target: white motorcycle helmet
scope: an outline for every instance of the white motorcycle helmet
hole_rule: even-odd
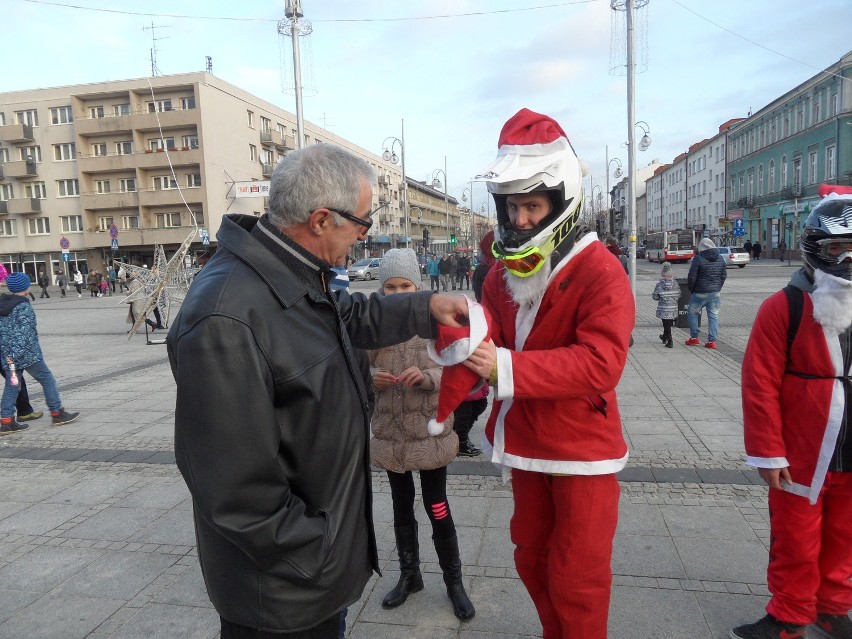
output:
[[[566,135],[557,122],[545,115],[522,109],[505,123],[499,138],[497,158],[484,171],[487,187],[495,202],[498,222],[492,251],[495,257],[503,262],[509,271],[521,277],[527,277],[537,272],[552,254],[557,261],[568,253],[576,240],[583,199],[582,180],[584,171]],[[521,230],[512,227],[507,210],[507,196],[532,193],[545,193],[552,204],[552,212],[533,229]]]

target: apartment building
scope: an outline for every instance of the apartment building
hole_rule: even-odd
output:
[[[207,232],[212,245],[223,215],[234,213],[261,215],[267,205],[264,197],[240,197],[260,194],[276,163],[296,146],[296,116],[204,71],[194,73],[0,93],[0,261],[11,271],[25,270],[33,279],[40,270],[54,273],[62,267],[104,270],[112,258],[150,265],[156,243],[163,245],[169,255],[197,225]],[[387,203],[383,213],[390,220],[384,232],[400,233],[401,205],[397,186],[403,181],[400,168],[371,152],[305,122],[305,144],[335,143],[366,159],[381,178],[374,194],[374,207]],[[191,252],[207,249],[197,237]],[[260,186],[256,191],[244,185],[255,182]]]
[[[612,217],[610,234],[614,235],[620,242],[629,235],[629,225],[630,221],[627,209],[628,177],[625,176],[611,188],[610,194],[612,205]],[[637,201],[646,194],[646,181],[654,175],[661,165],[660,159],[653,159],[650,163],[636,170],[636,191],[635,196]],[[640,244],[648,230],[647,197],[645,203],[645,215],[641,222],[637,207],[637,238]]]
[[[774,250],[783,238],[788,247],[797,247],[798,238],[810,208],[819,200],[817,189],[821,183],[852,185],[852,51],[836,63],[730,127],[727,138],[728,185],[727,216],[730,221],[742,217],[746,233],[742,240],[760,241],[768,252]]]

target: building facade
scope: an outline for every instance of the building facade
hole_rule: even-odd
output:
[[[800,232],[810,208],[818,201],[817,188],[823,183],[852,186],[852,56],[852,51],[834,64],[730,128],[727,141],[728,181],[727,220],[732,224],[740,218],[745,232],[743,240],[759,241],[771,257],[783,240],[787,247],[797,249]]]
[[[296,146],[296,116],[209,74],[201,72],[121,81],[0,93],[0,261],[10,270],[27,272],[33,279],[40,270],[55,274],[60,268],[105,271],[112,258],[139,264],[151,264],[155,245],[163,245],[168,255],[199,225],[212,245],[224,214],[239,213],[262,215],[267,203],[263,195],[276,163]],[[388,204],[370,235],[402,236],[404,229],[398,185],[403,181],[400,168],[376,155],[311,124],[305,123],[305,144],[331,143],[340,145],[366,160],[380,177],[372,205]],[[199,234],[192,247],[193,254],[208,249]]]

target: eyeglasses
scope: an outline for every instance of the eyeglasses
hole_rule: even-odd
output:
[[[515,254],[506,254],[499,251],[497,243],[492,243],[492,253],[494,257],[503,262],[506,268],[512,273],[520,277],[527,277],[535,274],[544,266],[545,258],[541,253],[538,247],[532,247],[522,252]]]
[[[374,212],[371,211],[366,218],[359,218],[347,212],[327,207],[324,207],[342,217],[363,227],[368,230],[372,227],[373,223],[372,216]]]

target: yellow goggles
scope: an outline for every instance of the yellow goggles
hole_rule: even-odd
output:
[[[531,247],[522,252],[508,255],[500,252],[497,247],[497,243],[492,243],[492,255],[497,259],[503,262],[506,268],[512,273],[520,277],[528,277],[538,272],[544,265],[546,258],[541,252],[538,247]]]

